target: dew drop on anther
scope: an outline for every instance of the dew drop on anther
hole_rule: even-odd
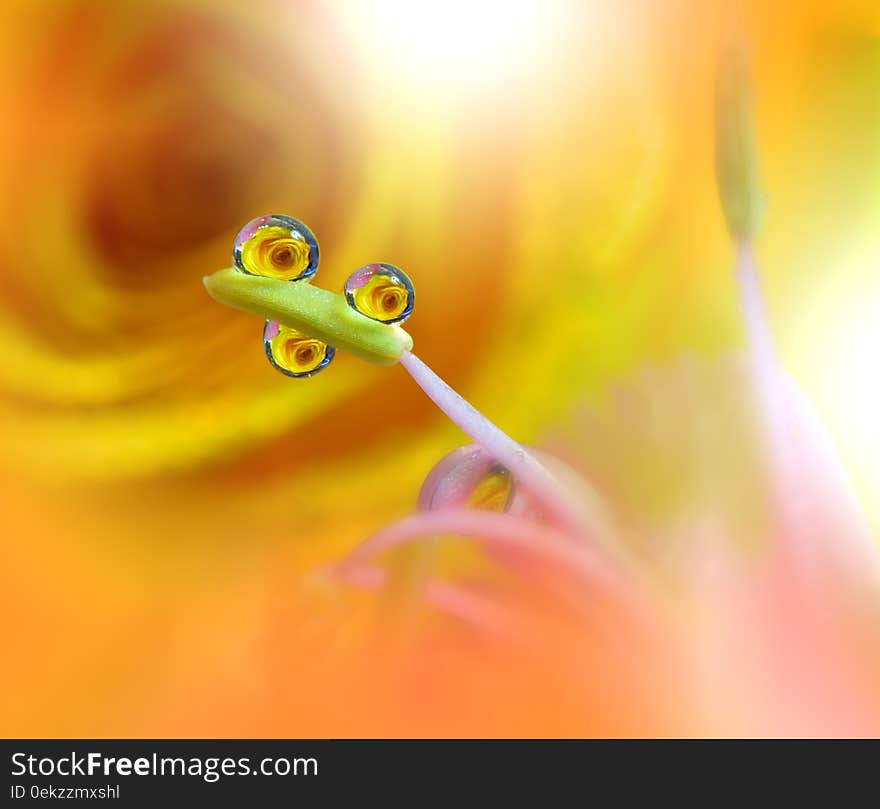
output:
[[[319,249],[316,239],[309,228],[294,218],[282,215],[265,215],[252,220],[241,229],[235,238],[233,248],[233,261],[238,269],[248,274],[281,280],[293,281],[309,278],[315,274],[319,259]]]
[[[344,292],[349,305],[365,316],[384,323],[396,323],[405,321],[412,313],[415,297],[413,285],[405,273],[398,268],[386,263],[373,263],[364,266],[354,272],[345,283]]]
[[[309,377],[317,373],[329,364],[335,353],[335,349],[321,341],[306,335],[292,328],[267,319],[264,330],[263,339],[265,352],[271,364],[282,373],[288,376],[298,378]]]

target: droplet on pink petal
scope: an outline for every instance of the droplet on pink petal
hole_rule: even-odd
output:
[[[546,506],[521,485],[510,472],[478,444],[469,444],[452,451],[440,460],[428,474],[420,490],[416,507],[421,511],[433,511],[465,508],[506,512],[517,517],[542,523],[548,519]],[[547,452],[530,447],[523,447],[530,455],[537,459],[556,477],[560,486],[573,493],[583,508],[586,531],[597,541],[604,541],[614,534],[611,517],[599,494],[567,464]]]
[[[496,461],[480,445],[472,444],[456,449],[440,460],[429,473],[420,491],[417,506],[418,510],[429,511],[468,507],[496,511],[507,511],[515,496],[514,482],[508,470]]]

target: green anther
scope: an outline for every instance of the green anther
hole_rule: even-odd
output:
[[[344,296],[312,285],[306,280],[293,282],[245,274],[234,268],[226,268],[204,278],[205,287],[211,296],[219,302],[296,329],[337,349],[346,351],[374,364],[393,365],[399,360],[403,351],[412,349],[412,337],[398,325],[390,325],[373,320],[359,313],[350,306]]]
[[[719,193],[729,232],[736,240],[750,240],[756,235],[765,205],[765,200],[760,188],[757,146],[752,110],[752,94],[747,53],[741,44],[734,44],[723,54],[719,70],[716,100],[716,168]]]

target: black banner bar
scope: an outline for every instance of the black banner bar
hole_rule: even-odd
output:
[[[755,800],[772,783],[784,785],[789,793],[808,791],[815,800],[823,791],[836,802],[862,780],[868,786],[875,778],[863,762],[879,760],[880,744],[871,741],[872,750],[855,750],[851,744],[822,742],[530,740],[2,740],[5,805],[26,806],[56,799],[119,806],[185,805],[217,800],[234,805],[334,805],[343,798],[365,800],[369,805],[392,797],[414,807],[446,798],[456,805],[472,805],[475,796],[490,789],[495,806],[502,797],[544,796],[539,805],[616,805],[621,801],[643,803],[645,798],[681,798],[689,793],[712,805],[720,796]]]

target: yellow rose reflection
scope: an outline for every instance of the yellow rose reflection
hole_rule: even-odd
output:
[[[405,321],[412,312],[414,303],[414,288],[409,278],[398,268],[388,264],[377,263],[364,266],[351,275],[345,285],[345,294],[349,304],[359,312],[372,319],[386,323],[395,323]]]
[[[269,215],[256,218],[243,227],[236,236],[233,249],[233,259],[237,267],[246,273],[280,280],[297,280],[313,276],[317,268],[318,252],[317,244],[311,231],[300,222],[290,217],[279,215]]]
[[[485,476],[478,481],[467,502],[468,507],[500,512],[506,510],[510,502],[513,486],[512,478],[507,469],[495,463],[490,469]]]
[[[274,367],[289,376],[298,377],[308,377],[323,369],[332,359],[335,352],[334,348],[319,340],[308,336],[295,329],[281,325],[273,321],[267,321],[264,333],[264,345],[267,356]]]

